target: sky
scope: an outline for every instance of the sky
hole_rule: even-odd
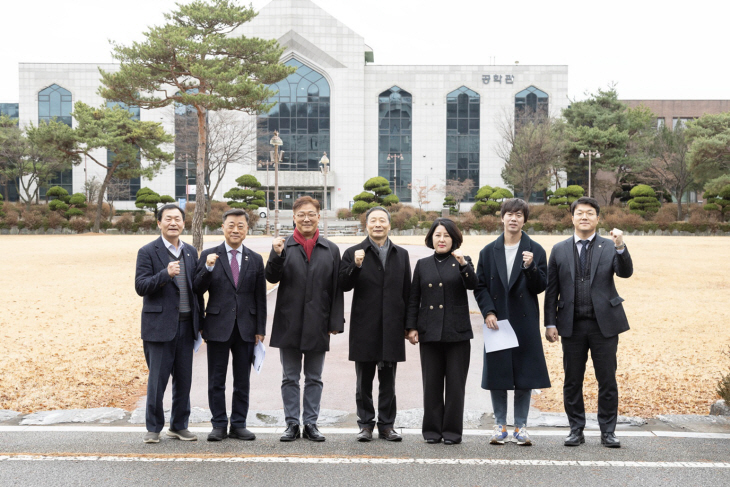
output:
[[[600,2],[557,0],[552,1],[462,0],[447,2],[404,0],[313,0],[322,8],[363,37],[374,52],[376,64],[421,65],[510,65],[518,61],[520,65],[569,65],[569,99],[576,100],[614,84],[621,99],[730,99],[730,63],[727,58],[727,24],[730,12],[730,3],[702,0],[679,2],[649,2],[645,0]],[[81,0],[62,2],[55,0],[27,0],[5,3],[0,9],[3,19],[3,42],[0,48],[0,102],[18,102],[18,62],[58,63],[113,63],[109,40],[124,44],[142,40],[147,27],[164,23],[163,14],[175,8],[174,0],[127,0],[120,2]],[[257,11],[269,0],[258,0],[250,2]]]

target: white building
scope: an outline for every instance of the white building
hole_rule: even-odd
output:
[[[299,67],[296,73],[276,85],[278,106],[259,119],[257,159],[231,165],[213,198],[220,201],[239,175],[252,172],[265,186],[267,178],[266,163],[271,159],[267,144],[275,129],[280,130],[284,154],[279,173],[281,209],[290,209],[295,198],[307,193],[321,200],[323,181],[318,162],[325,151],[331,163],[328,179],[330,209],[348,207],[367,179],[379,175],[386,178],[403,202],[415,201],[411,185],[442,186],[447,179],[473,179],[477,185],[504,185],[500,175],[503,163],[494,150],[500,141],[499,124],[505,118],[527,108],[557,114],[568,105],[568,66],[481,65],[443,66],[374,65],[374,54],[363,38],[309,0],[272,0],[252,22],[233,33],[277,40],[285,50],[281,61]],[[96,107],[104,102],[97,94],[100,78],[98,69],[115,70],[116,65],[60,64],[20,64],[20,125],[55,116],[67,121],[73,103],[79,100]],[[185,164],[178,146],[176,165],[170,165],[151,181],[132,181],[131,193],[141,186],[148,186],[159,193],[185,197]],[[95,175],[101,177],[103,169],[88,161],[60,179],[70,192],[83,192],[84,182]],[[175,108],[140,112],[141,120],[161,121],[171,133],[175,133]],[[441,208],[442,197],[431,197],[431,209]],[[273,173],[268,173],[269,184],[273,187]]]

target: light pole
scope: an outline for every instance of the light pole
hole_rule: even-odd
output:
[[[581,151],[579,156],[582,160],[587,154],[588,158],[588,197],[592,197],[592,171],[591,167],[592,161],[591,157],[593,156],[597,159],[601,157],[601,154],[597,150],[593,151],[587,150],[589,151]]]
[[[274,219],[275,231],[275,238],[279,238],[279,207],[278,203],[279,199],[278,188],[278,169],[280,160],[279,155],[279,146],[283,145],[282,139],[278,136],[278,131],[274,131],[274,136],[270,139],[270,144],[274,146],[274,157],[275,179],[275,215]]]
[[[270,197],[269,174],[269,166],[271,165],[271,161],[266,161],[266,162],[258,164],[259,169],[264,163],[266,167],[266,214],[265,231],[265,235],[270,235],[269,218],[270,209],[269,207]]]
[[[402,154],[388,154],[387,159],[389,161],[393,161],[394,166],[393,189],[394,195],[395,193],[397,197],[397,163],[398,159],[403,160],[403,158]]]
[[[327,177],[329,169],[329,160],[325,151],[320,161],[320,166],[322,173],[324,177],[324,204],[323,213],[324,223],[323,227],[324,231],[324,237],[328,238],[327,206]]]

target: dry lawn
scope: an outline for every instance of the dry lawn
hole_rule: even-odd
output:
[[[113,406],[131,409],[146,386],[146,370],[139,333],[139,319],[142,301],[134,292],[134,262],[138,248],[151,240],[151,236],[6,236],[0,237],[0,253],[5,256],[5,271],[0,278],[3,303],[0,312],[0,408],[26,412],[50,409]],[[727,358],[720,353],[730,345],[728,294],[730,287],[730,239],[719,237],[630,237],[626,238],[634,261],[634,277],[616,282],[633,329],[620,337],[619,355],[620,414],[650,417],[660,414],[707,414],[710,403],[716,399],[715,387],[721,373],[728,370]],[[562,411],[562,359],[560,345],[544,343],[553,386],[540,395],[536,405],[541,410]],[[464,252],[476,260],[479,250],[495,236],[465,237]],[[586,380],[587,410],[594,410],[597,388],[591,371]],[[566,237],[539,236],[535,239],[549,251],[553,244]],[[396,243],[422,245],[424,237],[395,237]],[[340,238],[338,242],[359,242],[363,238]]]

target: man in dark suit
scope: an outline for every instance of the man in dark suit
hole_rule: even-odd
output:
[[[188,429],[194,341],[200,331],[200,312],[203,303],[193,292],[192,279],[197,259],[196,249],[183,243],[179,237],[184,228],[184,211],[174,204],[166,204],[157,211],[157,224],[161,231],[161,237],[139,249],[136,263],[135,290],[143,299],[141,330],[145,357],[149,370],[146,409],[146,425],[148,432],[143,439],[144,443],[159,443],[159,434],[165,423],[163,404],[163,397],[170,376],[172,376],[172,408],[168,436],[187,441],[198,440]]]
[[[361,243],[347,249],[344,254],[340,265],[339,282],[343,292],[354,290],[350,319],[349,359],[355,363],[357,381],[356,398],[358,421],[361,430],[357,436],[358,441],[364,442],[371,441],[376,421],[373,400],[373,380],[377,369],[379,386],[377,426],[380,438],[389,441],[401,441],[402,437],[393,428],[397,412],[395,390],[396,367],[398,362],[405,362],[405,322],[411,283],[411,270],[408,252],[390,241],[388,237],[391,216],[384,207],[373,207],[366,214],[366,228],[369,236]]]
[[[249,406],[250,374],[255,345],[264,340],[266,327],[266,289],[262,256],[242,246],[248,231],[248,215],[243,209],[231,209],[224,214],[222,226],[225,242],[219,246],[202,251],[195,277],[194,290],[201,296],[208,291],[208,298],[203,336],[207,343],[208,379],[208,397],[213,427],[207,441],[220,441],[227,437],[243,440],[254,440],[256,436],[245,427]],[[228,428],[229,419],[226,412],[225,385],[230,353],[233,358],[233,396],[229,433]]]
[[[571,210],[575,232],[574,236],[553,246],[548,267],[548,283],[545,296],[545,321],[547,341],[556,342],[561,335],[564,358],[564,406],[572,429],[563,443],[567,446],[577,446],[584,442],[585,412],[583,396],[583,382],[588,353],[590,351],[599,388],[598,403],[598,420],[601,431],[601,443],[608,448],[620,448],[620,441],[615,437],[618,403],[618,390],[616,380],[618,335],[629,329],[628,321],[614,283],[614,275],[627,279],[633,272],[632,261],[623,239],[623,232],[615,228],[610,232],[612,240],[596,235],[600,209],[598,202],[592,198],[582,197],[572,203]]]

